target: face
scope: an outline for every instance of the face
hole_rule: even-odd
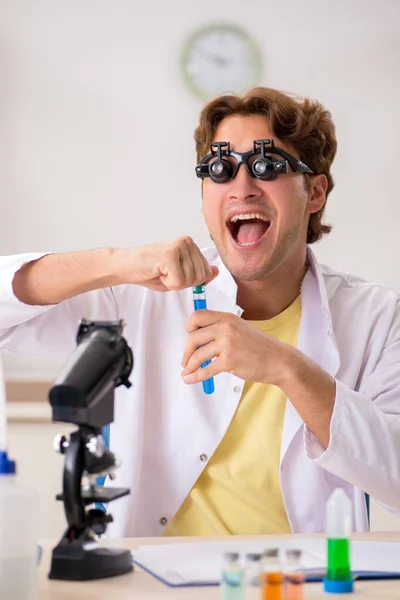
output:
[[[279,175],[274,181],[263,181],[250,176],[242,163],[235,178],[225,183],[215,183],[209,177],[204,180],[203,189],[203,213],[212,238],[224,263],[235,279],[248,281],[266,278],[284,265],[295,264],[300,260],[304,261],[309,215],[322,207],[325,200],[326,179],[323,175],[311,177],[311,185],[307,188],[305,176],[291,171],[287,174]],[[279,140],[270,129],[268,119],[261,115],[246,116],[234,115],[224,119],[217,128],[213,141],[229,141],[231,150],[242,153],[252,149],[254,140],[274,138],[275,146],[282,149],[299,158],[291,147]]]

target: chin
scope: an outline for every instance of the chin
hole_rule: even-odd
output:
[[[256,266],[231,264],[226,266],[236,281],[256,281],[268,277],[274,270],[269,261]]]
[[[269,247],[263,250],[243,253],[237,253],[230,248],[227,249],[225,245],[216,244],[217,249],[225,266],[236,280],[251,281],[261,279],[271,274],[275,269],[274,253]]]
[[[214,236],[214,242],[220,255],[221,259],[228,270],[237,281],[254,281],[267,278],[288,261],[292,262],[294,256],[299,255],[299,251],[298,246],[292,236],[283,236],[283,239],[278,239],[274,236],[268,236],[260,243],[254,245],[254,247],[238,247],[237,243],[232,243],[232,239],[217,240]]]

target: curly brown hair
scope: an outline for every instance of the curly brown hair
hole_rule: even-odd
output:
[[[224,95],[216,98],[207,104],[200,113],[199,124],[194,133],[198,163],[209,151],[209,147],[219,123],[226,117],[236,114],[246,116],[261,114],[267,116],[271,128],[274,134],[293,148],[299,159],[309,166],[317,174],[324,174],[328,182],[326,198],[334,187],[334,183],[330,170],[337,148],[337,143],[334,124],[330,112],[323,107],[318,101],[264,87],[257,87],[241,95]],[[312,244],[331,231],[332,226],[322,223],[326,203],[318,212],[311,214],[308,226],[307,243]],[[312,176],[305,174],[308,187]]]

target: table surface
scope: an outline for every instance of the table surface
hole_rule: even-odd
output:
[[[220,598],[219,586],[211,587],[171,588],[161,583],[150,575],[138,569],[131,573],[117,577],[86,582],[63,582],[48,579],[51,554],[54,542],[44,541],[43,546],[44,550],[39,570],[38,591],[38,600],[134,600],[138,599],[155,600],[182,600],[188,598],[192,600],[214,600]],[[356,594],[328,595],[323,592],[321,583],[311,583],[305,585],[304,600],[351,597],[355,600],[373,599],[380,600],[400,600],[400,580],[376,580],[374,581],[359,581],[355,583]],[[177,542],[182,543],[195,541],[195,538],[139,538],[131,539],[127,538],[120,540],[106,540],[105,545],[133,549],[141,545],[147,544],[170,543]],[[353,535],[353,540],[388,541],[400,541],[400,532],[384,532],[382,533],[362,533]],[[263,536],[256,538],[252,539],[263,539],[284,537],[286,536]],[[239,536],[234,539],[249,539],[249,537]],[[233,538],[217,538],[220,540]]]

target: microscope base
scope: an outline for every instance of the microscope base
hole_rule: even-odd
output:
[[[64,537],[57,546],[53,549],[52,556],[51,569],[49,575],[50,579],[77,581],[91,580],[112,577],[128,573],[133,570],[132,557],[130,550],[103,547],[94,542],[80,539],[70,542]]]

